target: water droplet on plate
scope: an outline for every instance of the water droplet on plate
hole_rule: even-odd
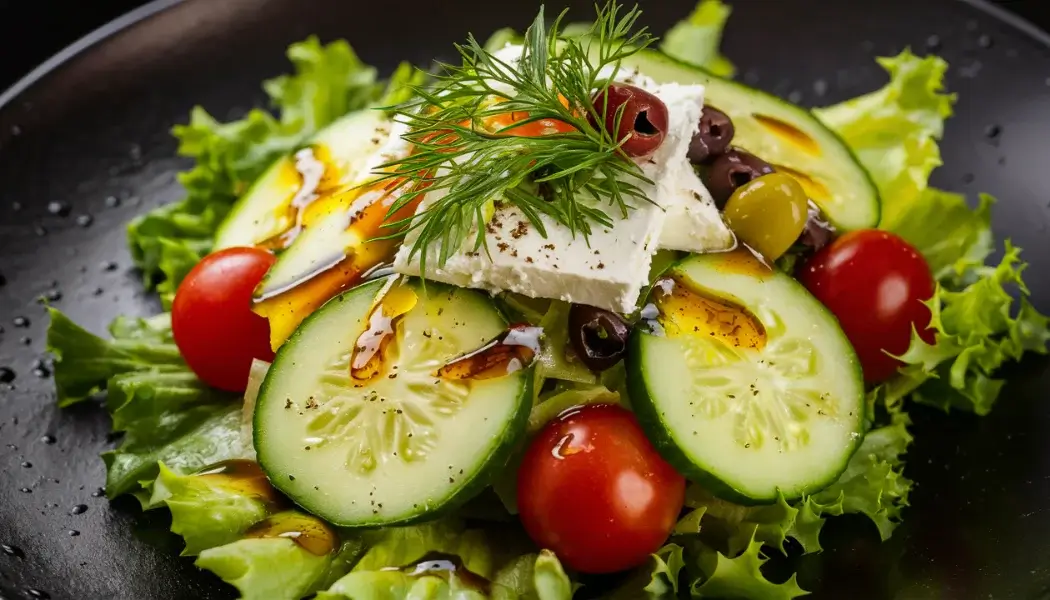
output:
[[[31,323],[29,319],[23,316],[16,316],[12,321],[13,325],[18,328],[25,328],[30,327]]]
[[[112,272],[118,269],[118,265],[115,261],[104,261],[101,266],[102,270],[105,272]]]
[[[27,487],[23,487],[18,490],[22,493],[28,494],[32,493],[32,489],[31,489]]]
[[[80,535],[80,532],[76,530],[68,530],[68,535],[72,537],[76,537]]]
[[[84,504],[79,504],[74,506],[73,506],[70,512],[71,515],[79,515],[84,513],[88,511],[88,506]]]
[[[104,289],[100,287],[96,287],[92,292],[92,296],[100,296],[104,293]]]
[[[91,226],[94,220],[93,216],[87,214],[77,215],[76,224],[81,227],[84,228]]]
[[[105,496],[105,492],[104,488],[100,488],[102,487],[96,489],[96,491],[92,492],[91,496],[96,498]]]
[[[986,34],[982,34],[978,39],[978,44],[981,48],[985,49],[989,49],[994,45],[994,41],[990,35]]]
[[[71,207],[66,203],[55,201],[47,203],[47,212],[52,215],[61,216],[68,216],[71,211]]]
[[[21,467],[26,468],[32,468],[33,464],[31,462],[27,461],[23,461],[22,463],[21,461]]]
[[[964,184],[968,184],[973,183],[975,179],[975,175],[972,173],[967,173],[962,176],[962,181]]]
[[[993,124],[986,127],[984,133],[985,137],[992,140],[997,139],[1001,135],[1002,131],[1001,125]]]
[[[30,588],[25,591],[30,597],[39,600],[50,600],[51,596],[45,591],[33,588]]]
[[[823,96],[827,93],[829,85],[827,81],[822,79],[819,79],[814,82],[813,87],[814,93],[818,96]]]
[[[32,339],[26,336],[24,336],[20,338],[19,342],[23,345],[27,346],[31,345],[32,341]]]
[[[40,225],[34,225],[34,234],[39,237],[43,237],[48,235],[48,230],[44,226]]]
[[[45,444],[51,445],[56,443],[57,439],[52,435],[46,434],[40,438],[40,441]]]
[[[966,78],[975,78],[980,72],[984,65],[979,61],[976,60],[968,65],[965,65],[959,68],[958,72],[961,77]]]
[[[61,291],[56,289],[52,289],[47,291],[44,295],[44,297],[47,301],[54,302],[58,301],[62,299],[63,295]]]
[[[927,48],[932,51],[935,51],[940,49],[942,45],[942,41],[939,35],[933,34],[927,38],[925,43]]]
[[[789,102],[797,104],[801,102],[803,98],[802,92],[798,90],[793,90],[788,94],[787,98]]]
[[[16,201],[17,202],[12,202],[11,207],[14,212],[18,212],[22,210],[23,206],[21,203]]]
[[[105,198],[104,203],[107,208],[115,208],[120,206],[120,200],[117,196],[111,195]]]
[[[0,367],[0,383],[9,383],[13,382],[16,378],[16,374],[11,368],[7,367]]]
[[[10,129],[11,133],[13,136],[17,136],[21,134],[22,131],[19,125],[12,125]]]
[[[19,547],[11,545],[5,544],[0,544],[0,551],[9,556],[21,559],[25,558],[25,554]]]

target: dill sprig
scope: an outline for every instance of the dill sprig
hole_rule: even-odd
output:
[[[542,8],[527,31],[518,61],[504,61],[478,43],[472,35],[457,47],[463,65],[441,64],[432,85],[416,87],[414,99],[391,110],[410,129],[404,138],[415,146],[411,155],[378,167],[380,179],[395,180],[402,193],[390,209],[390,216],[425,193],[423,209],[415,216],[386,224],[399,230],[398,236],[417,229],[409,257],[419,254],[421,271],[425,274],[428,249],[437,244],[439,265],[460,249],[473,229],[475,252],[485,246],[486,225],[496,201],[514,204],[545,238],[542,214],[587,238],[593,225],[613,226],[607,207],[625,219],[636,201],[648,202],[638,183],[650,183],[639,167],[619,150],[622,141],[602,127],[609,106],[593,107],[593,97],[607,89],[619,70],[621,61],[654,42],[644,27],[632,34],[640,14],[638,7],[624,12],[614,1],[597,9],[597,18],[586,36],[561,37],[564,12],[547,29]],[[532,137],[514,135],[508,130],[548,118],[570,125],[568,132]],[[495,130],[485,124],[511,112],[527,117]]]

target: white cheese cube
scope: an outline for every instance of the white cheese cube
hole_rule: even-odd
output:
[[[500,205],[488,225],[486,235],[487,249],[460,251],[439,268],[436,249],[431,247],[425,277],[459,286],[484,289],[492,292],[511,291],[538,298],[550,298],[590,305],[623,313],[634,311],[642,288],[646,283],[652,253],[656,251],[656,240],[663,223],[664,212],[655,207],[647,206],[634,209],[627,219],[616,220],[613,228],[593,228],[588,240],[545,216],[540,216],[548,235],[542,236],[518,209],[510,205]],[[414,240],[410,236],[395,259],[395,271],[412,275],[420,275],[418,255],[409,260],[409,250]]]
[[[617,78],[646,88],[668,105],[668,136],[652,156],[640,162],[640,168],[651,183],[635,183],[650,202],[638,201],[624,220],[611,206],[605,208],[613,219],[612,228],[593,227],[588,239],[545,216],[540,217],[546,232],[545,238],[516,207],[508,203],[500,204],[489,222],[485,237],[486,249],[473,250],[474,235],[468,235],[464,247],[439,266],[438,247],[427,248],[426,277],[454,285],[497,291],[512,291],[533,297],[559,299],[628,314],[636,308],[641,290],[646,284],[652,254],[660,247],[699,252],[731,247],[734,240],[711,203],[703,203],[711,199],[693,172],[685,154],[698,125],[703,106],[703,85],[656,84],[640,73],[624,71]],[[410,233],[395,260],[395,271],[420,276],[420,256],[409,256],[417,234]],[[441,191],[432,192],[422,203],[420,210],[440,199]],[[668,217],[684,221],[671,227],[667,223]],[[660,237],[668,231],[669,241],[666,245]]]

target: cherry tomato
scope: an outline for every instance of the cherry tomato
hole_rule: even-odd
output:
[[[860,230],[845,234],[815,254],[803,264],[798,274],[800,282],[836,316],[859,358],[867,383],[878,383],[892,376],[901,363],[887,354],[899,355],[904,353],[910,344],[913,327],[925,342],[934,342],[934,331],[929,328],[931,313],[922,302],[931,298],[935,290],[935,283],[928,264],[915,248],[899,237],[889,232],[874,230]]]
[[[270,345],[268,320],[252,312],[253,291],[276,260],[273,254],[257,248],[230,248],[209,255],[194,267],[179,286],[172,307],[172,326],[175,342],[187,363],[200,379],[214,387],[233,392],[244,392],[253,358],[272,362],[274,355]]]
[[[611,573],[640,565],[665,542],[679,515],[684,501],[685,480],[657,454],[630,412],[616,405],[591,405],[568,412],[548,424],[529,445],[519,472],[517,497],[521,520],[528,533],[539,546],[553,550],[565,564],[585,573]]]

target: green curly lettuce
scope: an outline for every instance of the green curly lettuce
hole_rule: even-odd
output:
[[[270,538],[244,538],[225,545],[204,550],[195,562],[196,566],[211,571],[238,590],[242,600],[299,600],[325,588],[347,571],[362,547],[355,541],[345,543],[336,553],[321,556],[310,552],[288,537]]]
[[[879,64],[889,72],[890,80],[882,89],[830,107],[813,110],[816,116],[843,138],[875,181],[882,199],[882,220],[884,224],[898,222],[900,213],[908,208],[928,186],[930,173],[942,163],[937,141],[943,134],[945,120],[951,115],[955,96],[942,93],[944,75],[948,67],[945,61],[935,56],[920,58],[906,50],[898,56],[878,59]]]
[[[1005,242],[1005,254],[997,267],[984,264],[992,249],[991,214],[994,198],[981,194],[975,209],[970,207],[963,196],[931,188],[928,184],[930,174],[941,162],[938,143],[956,96],[942,92],[947,63],[936,57],[919,58],[907,50],[896,57],[878,59],[891,76],[888,84],[879,90],[814,113],[844,139],[871,174],[883,198],[881,228],[895,232],[921,251],[939,283],[934,297],[927,302],[933,315],[934,342],[928,345],[918,333],[901,359],[907,365],[881,391],[892,402],[904,397],[945,409],[954,408],[986,415],[998,397],[1004,382],[993,374],[1007,362],[1020,360],[1026,352],[1046,354],[1050,333],[1047,318],[1033,307],[1021,275],[1027,265],[1019,258],[1020,250]]]
[[[120,447],[102,454],[107,470],[106,492],[110,498],[139,490],[143,482],[151,482],[158,474],[158,463],[162,462],[175,471],[186,473],[215,462],[246,456],[249,452],[240,433],[240,404],[234,396],[206,386],[186,366],[172,340],[169,314],[147,319],[120,318],[110,326],[112,340],[105,340],[83,329],[59,311],[50,308],[51,322],[48,333],[48,350],[55,357],[54,372],[60,407],[85,400],[103,389],[107,391],[106,407],[112,419],[114,431],[125,433]]]
[[[689,547],[690,553],[698,558],[699,566],[702,576],[696,579],[692,585],[691,593],[694,598],[743,598],[751,600],[789,600],[803,596],[809,593],[799,586],[794,573],[786,582],[776,583],[769,580],[761,570],[768,558],[763,552],[763,542],[753,537],[747,543],[743,551],[735,556],[731,557],[700,542],[693,542]]]
[[[676,543],[669,543],[651,555],[647,564],[634,570],[630,577],[610,594],[603,596],[603,600],[635,600],[639,599],[658,600],[669,599],[678,597],[680,575],[686,565],[683,547]]]
[[[205,550],[237,541],[253,525],[265,519],[271,512],[273,505],[266,497],[250,493],[222,478],[178,474],[161,463],[158,476],[152,485],[149,507],[167,506],[172,516],[171,531],[181,536],[185,542],[184,556],[196,556]]]

